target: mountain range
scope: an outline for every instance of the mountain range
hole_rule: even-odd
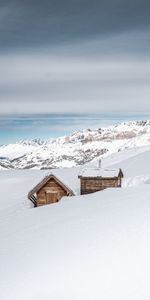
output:
[[[150,120],[145,121],[134,121],[126,122],[105,128],[99,128],[94,130],[90,129],[79,131],[67,136],[56,138],[52,138],[45,141],[38,139],[29,141],[27,140],[20,141],[14,144],[2,145],[0,147],[0,170],[15,169],[48,169],[64,167],[70,167],[82,165],[107,156],[125,149],[136,148],[150,145]]]

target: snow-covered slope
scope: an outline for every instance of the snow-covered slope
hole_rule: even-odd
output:
[[[0,146],[0,169],[8,169],[12,168],[27,169],[31,168],[34,169],[48,169],[62,167],[71,167],[88,163],[99,157],[104,157],[127,148],[135,148],[143,146],[150,146],[150,121],[144,121],[140,122],[132,122],[124,123],[108,128],[102,128],[95,130],[91,130],[89,129],[74,133],[72,135],[46,141],[37,140],[33,141],[23,141],[14,145]]]
[[[150,261],[149,257],[150,241],[150,151],[143,148],[140,154],[133,149],[129,149],[113,154],[102,161],[105,166],[113,165],[122,167],[125,177],[123,183],[124,188],[108,189],[91,195],[70,197],[63,198],[59,203],[33,209],[26,196],[28,191],[48,172],[43,170],[22,170],[0,171],[0,188],[1,192],[0,205],[0,238],[1,242],[0,253],[0,299],[5,300],[78,300],[82,299],[91,300],[108,300],[112,299],[119,300],[150,300]],[[54,170],[57,174],[71,186],[78,190],[79,184],[77,177],[80,168]],[[143,181],[144,175],[147,179]]]

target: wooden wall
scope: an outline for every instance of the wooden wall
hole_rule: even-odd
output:
[[[118,180],[118,178],[86,178],[80,177],[80,181],[81,195],[86,194],[92,193],[98,191],[103,190],[107,188],[114,187],[119,187],[118,183],[121,183]]]
[[[59,185],[59,183],[52,178],[37,192],[37,206],[41,206],[46,204],[55,203],[59,201],[62,197],[67,195],[67,193],[63,188],[63,187]]]

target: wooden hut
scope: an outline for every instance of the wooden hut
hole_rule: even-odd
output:
[[[77,177],[80,179],[80,191],[81,195],[86,194],[87,194],[103,190],[107,188],[120,187],[121,187],[122,179],[123,177],[123,173],[121,169],[108,169],[95,168],[91,169],[84,169],[81,174]]]
[[[74,194],[72,190],[70,189],[62,182],[55,176],[52,174],[47,176],[31,190],[28,194],[28,198],[31,200],[35,207],[44,205],[58,202],[63,196],[73,196]]]

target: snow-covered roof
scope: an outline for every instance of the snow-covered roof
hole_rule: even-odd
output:
[[[122,176],[123,174],[121,170],[122,169],[110,169],[94,168],[86,168],[82,170],[79,176],[80,177],[98,177],[109,178],[118,177],[120,172],[121,172]]]

